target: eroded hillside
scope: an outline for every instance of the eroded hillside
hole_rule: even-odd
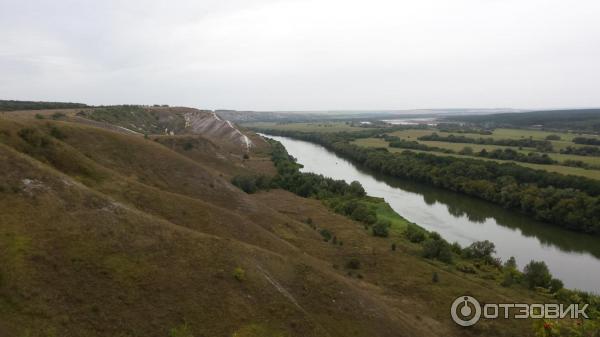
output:
[[[74,110],[60,121],[30,117],[4,117],[0,123],[0,336],[176,336],[281,336],[455,336],[470,335],[509,336],[529,330],[528,322],[483,322],[473,329],[463,330],[452,323],[447,311],[454,297],[468,293],[482,299],[514,301],[525,298],[518,290],[498,288],[494,283],[448,270],[444,265],[423,260],[412,244],[399,244],[397,251],[390,251],[390,240],[370,236],[359,223],[332,213],[320,203],[278,189],[249,196],[229,183],[232,176],[241,172],[276,174],[268,157],[269,146],[254,135],[248,135],[254,145],[234,152],[242,144],[215,129],[213,134],[205,133],[206,120],[222,125],[202,111],[182,112],[201,115],[197,122],[187,120],[176,134],[143,136],[81,121]],[[307,218],[314,219],[315,228],[325,228],[335,233],[344,244],[325,242],[317,230],[305,223]],[[361,260],[360,270],[346,267],[352,258]],[[439,273],[441,281],[432,285],[431,273]]]

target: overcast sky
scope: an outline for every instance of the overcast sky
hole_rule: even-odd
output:
[[[489,107],[540,108],[600,106],[600,1],[596,0],[301,0],[194,0],[170,1],[0,0],[0,99],[75,101],[93,104],[156,103],[199,107],[264,110],[381,109]]]

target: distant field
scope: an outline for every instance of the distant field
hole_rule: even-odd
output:
[[[256,122],[254,123],[242,123],[241,125],[245,127],[268,128],[282,130],[288,130],[308,132],[330,132],[353,131],[357,131],[364,130],[364,128],[356,127],[349,125],[344,122],[321,122],[299,123],[283,123],[283,124],[272,122]]]
[[[537,140],[544,140],[548,135],[552,134],[560,136],[562,140],[556,141],[551,141],[555,150],[558,151],[568,146],[577,147],[586,146],[572,143],[573,138],[579,136],[578,134],[554,132],[554,133],[544,131],[532,130],[510,129],[498,129],[494,131],[492,135],[483,135],[471,133],[466,134],[462,133],[448,133],[433,129],[427,130],[406,130],[393,132],[389,134],[405,139],[417,141],[417,138],[426,135],[437,132],[446,136],[452,134],[458,136],[462,135],[473,138],[517,139],[527,138],[531,137]],[[520,150],[514,147],[464,143],[453,143],[434,141],[418,141],[421,143],[428,145],[456,151],[462,150],[466,146],[470,147],[476,152],[483,150],[492,151],[498,149],[502,149],[511,148],[523,153],[535,152],[535,148],[524,148]],[[555,153],[547,153],[551,158],[560,162],[567,160],[579,160],[587,164],[600,165],[600,157],[583,156]],[[587,137],[597,138],[595,136],[588,136]]]
[[[544,140],[549,135],[553,134],[561,137],[560,141],[551,141],[555,150],[558,151],[568,146],[580,147],[584,145],[571,143],[573,138],[582,135],[577,133],[557,132],[550,132],[538,130],[514,129],[495,129],[491,135],[483,135],[475,133],[453,133],[443,132],[434,128],[427,129],[412,129],[390,132],[389,134],[406,140],[417,141],[424,144],[458,152],[467,146],[478,152],[484,149],[488,151],[511,148],[523,153],[535,152],[534,148],[525,148],[519,149],[515,147],[462,143],[453,143],[434,141],[419,141],[418,138],[436,132],[446,136],[451,134],[477,138],[514,139],[531,138],[537,140]],[[354,127],[343,122],[280,123],[270,122],[258,122],[241,124],[246,127],[267,128],[307,132],[325,132],[358,131],[364,130],[366,128]],[[596,179],[600,179],[600,170],[594,170],[558,165],[549,165],[515,162],[519,165],[527,167],[565,174],[582,176]],[[600,157],[583,156],[555,153],[547,153],[551,158],[560,162],[567,160],[578,160],[591,165],[600,165]],[[393,152],[401,152],[405,150],[401,148],[389,148],[387,142],[379,138],[366,138],[356,140],[355,143],[361,146],[374,147],[384,147]],[[473,158],[475,157],[455,154],[447,154],[439,152],[428,152],[439,155]],[[493,160],[499,162],[506,162],[508,161],[484,158],[476,158],[483,160]],[[584,135],[588,137],[599,137],[592,135]]]
[[[591,138],[600,138],[600,137],[593,135],[588,135],[575,133],[555,132],[551,132],[536,130],[514,129],[495,129],[491,135],[485,135],[474,133],[459,133],[443,132],[432,128],[433,129],[421,130],[409,130],[397,131],[389,134],[406,139],[416,138],[436,132],[445,136],[451,135],[460,136],[464,136],[472,138],[483,138],[506,139],[522,139],[530,137],[535,140],[545,140],[548,135],[557,135],[561,137],[561,140],[551,142],[556,150],[564,149],[568,146],[579,147],[584,145],[575,144],[571,142],[574,137],[584,136]],[[482,145],[487,149],[504,148],[496,146]],[[465,145],[458,143],[453,143],[460,147],[459,150]],[[475,149],[474,144],[469,145]],[[456,148],[446,147],[450,149],[454,149]]]
[[[580,168],[557,165],[546,165],[518,162],[513,162],[519,165],[536,169],[545,170],[551,172],[555,172],[568,175],[573,175],[582,176],[595,179],[600,179],[600,170],[588,170]],[[406,149],[389,147],[385,140],[378,138],[364,138],[362,139],[358,139],[352,143],[354,143],[360,146],[371,147],[385,147],[391,152],[399,152],[406,151]],[[463,158],[467,158],[500,162],[501,163],[513,161],[509,161],[460,155],[456,154],[449,154],[431,151],[430,152],[414,150],[410,150],[416,152],[422,152],[445,156],[451,156]],[[592,163],[600,163],[600,158],[577,156],[571,156],[578,160],[586,160],[595,161]],[[556,156],[563,156],[560,158],[555,158],[559,160],[564,160],[566,156],[570,156],[571,155],[550,154]],[[422,142],[425,143],[440,143],[438,142]],[[465,144],[457,144],[461,146]]]
[[[538,130],[516,129],[497,129],[493,131],[492,135],[464,134],[472,137],[479,138],[514,139],[530,138],[537,140],[543,140],[550,135],[557,135],[561,137],[561,139],[557,141],[551,141],[551,142],[556,150],[564,149],[568,146],[579,147],[583,146],[572,142],[572,138],[583,136],[590,138],[600,138],[599,136],[582,133],[552,132]],[[443,133],[446,135],[450,133]]]

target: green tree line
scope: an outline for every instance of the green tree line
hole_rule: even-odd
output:
[[[600,145],[600,139],[596,138],[577,137],[576,137],[571,141],[576,144],[596,145]]]
[[[587,233],[596,234],[600,232],[600,181],[578,176],[569,176],[520,166],[514,163],[502,163],[466,158],[461,158],[406,151],[399,153],[391,153],[384,149],[365,148],[349,143],[357,137],[351,133],[345,132],[326,134],[279,130],[262,130],[266,133],[292,137],[318,143],[355,162],[381,173],[422,182],[439,187],[477,197],[529,215],[538,220],[554,224],[572,230]]]
[[[376,212],[377,204],[386,202],[384,200],[367,196],[365,191],[361,184],[356,181],[347,184],[344,180],[337,180],[313,173],[300,172],[301,165],[296,162],[295,158],[289,155],[283,145],[275,141],[270,141],[272,148],[271,156],[277,170],[276,177],[270,177],[263,175],[240,175],[233,177],[232,183],[249,194],[261,190],[273,188],[282,188],[302,197],[313,197],[323,201],[326,205],[337,213],[344,215],[354,220],[362,223],[371,231],[374,236],[387,237],[389,228],[391,226],[390,222],[384,219],[378,219]]]
[[[419,137],[418,140],[429,141],[437,141],[455,143],[465,143],[487,145],[509,146],[516,147],[526,147],[535,148],[539,151],[544,152],[553,152],[553,147],[551,142],[547,140],[535,140],[531,138],[513,139],[496,139],[487,137],[487,138],[482,137],[478,138],[469,137],[461,135],[455,135],[441,136],[435,132],[431,134]]]
[[[27,101],[5,100],[0,100],[0,111],[34,110],[58,109],[75,108],[84,108],[89,107],[85,104],[79,103],[53,102],[43,102]]]
[[[488,151],[484,149],[476,153],[469,147],[464,147],[458,154],[494,159],[505,160],[509,160],[528,163],[542,164],[544,165],[559,164],[558,162],[552,159],[545,153],[541,154],[534,152],[530,152],[526,154],[520,152],[512,149],[496,149],[492,151]],[[405,140],[395,136],[384,135],[378,136],[389,142],[389,147],[411,149],[422,151],[431,151],[452,154],[457,152],[450,149],[446,149],[438,147],[431,146],[414,141]],[[589,166],[584,164],[585,165],[576,165],[579,167],[591,168]],[[564,165],[567,166],[576,166],[574,165]]]

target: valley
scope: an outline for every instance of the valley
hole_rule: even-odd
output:
[[[225,336],[248,337],[283,336],[509,336],[530,334],[537,330],[534,320],[482,321],[467,330],[453,323],[448,311],[455,298],[467,294],[489,302],[590,302],[592,316],[600,306],[594,296],[566,289],[531,289],[519,283],[501,285],[508,275],[526,277],[486,255],[471,256],[470,239],[459,242],[465,247],[453,245],[446,256],[424,254],[430,245],[451,248],[444,239],[426,230],[438,230],[449,240],[454,238],[387,199],[383,200],[374,187],[363,181],[365,189],[339,182],[320,182],[372,196],[359,196],[358,205],[367,202],[369,213],[375,208],[373,221],[333,211],[334,201],[345,207],[357,202],[348,192],[300,196],[281,187],[297,179],[325,179],[301,175],[284,152],[303,158],[282,138],[283,148],[210,112],[188,108],[114,106],[5,112],[0,118],[0,319],[0,336]],[[238,177],[260,177],[272,181],[249,194],[231,183]],[[573,240],[553,241],[553,234],[537,234],[562,250],[588,251],[582,246],[573,246]],[[416,199],[410,190],[399,195],[408,202]],[[596,321],[590,320],[586,325],[594,329]],[[565,280],[567,286],[579,284],[572,280]],[[506,255],[501,243],[497,253]]]

